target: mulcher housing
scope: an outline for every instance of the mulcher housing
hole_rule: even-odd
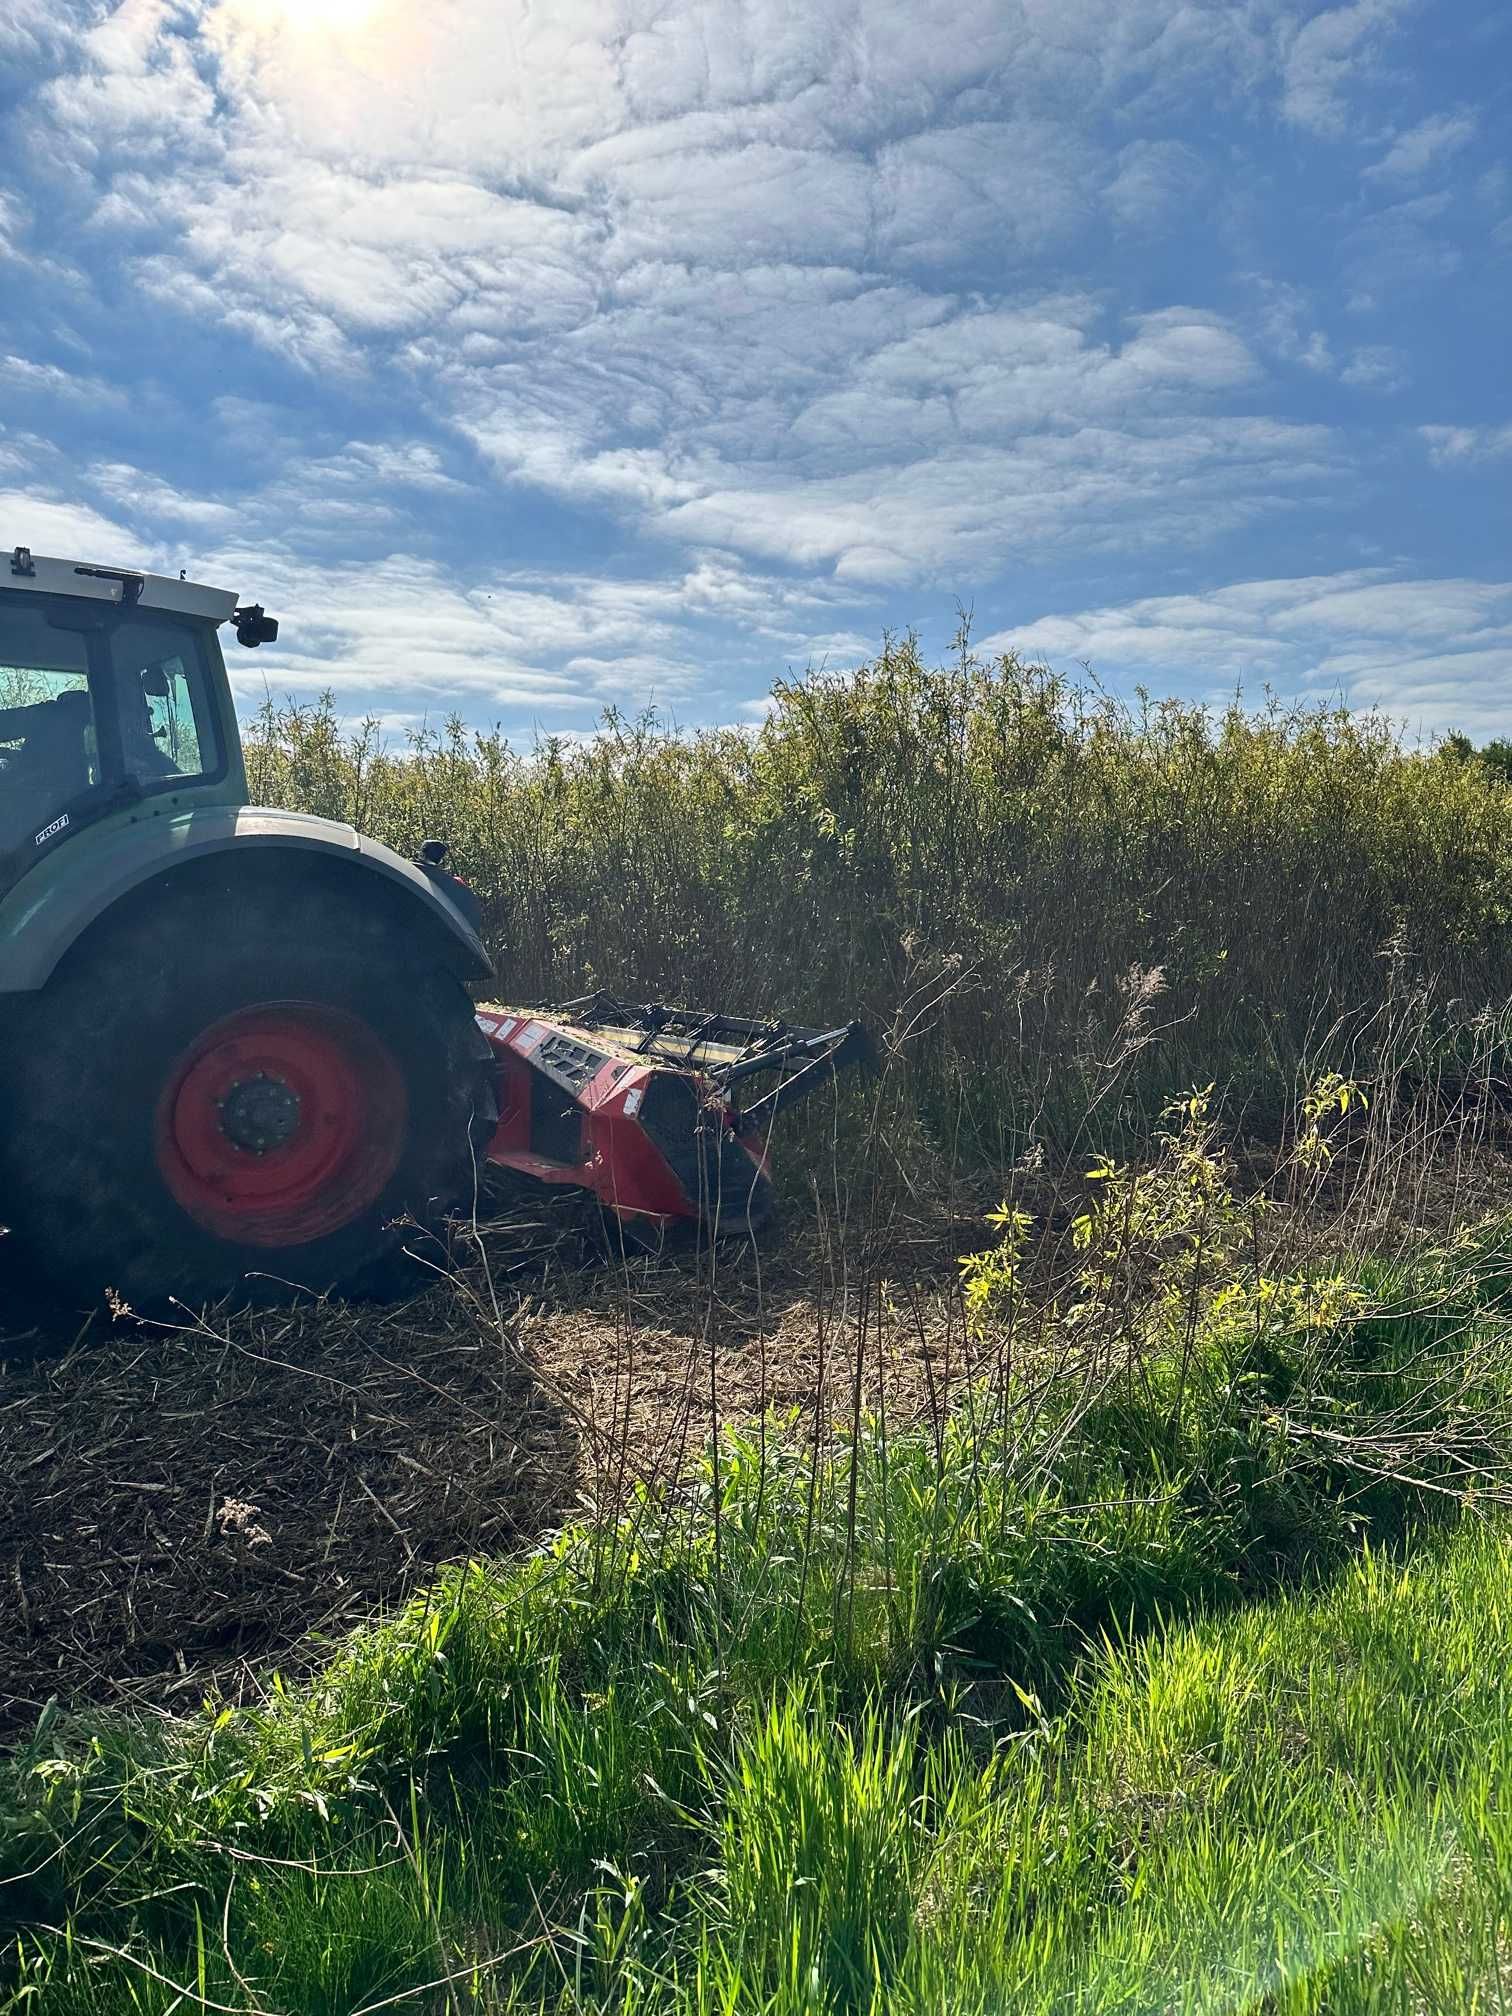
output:
[[[767,1159],[770,1130],[775,1118],[850,1065],[869,1061],[870,1047],[859,1022],[822,1030],[654,1005],[636,1007],[602,993],[553,1008],[533,1010],[488,1006],[477,1017],[496,1059],[499,1118],[485,1156],[491,1168],[542,1186],[587,1191],[630,1240],[649,1244],[680,1230],[758,1234],[771,1216],[774,1200]],[[742,1093],[759,1087],[759,1096],[742,1107]]]

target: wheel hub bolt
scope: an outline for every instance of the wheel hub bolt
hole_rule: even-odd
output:
[[[221,1131],[235,1147],[259,1156],[285,1144],[297,1132],[301,1117],[301,1103],[298,1093],[283,1081],[260,1071],[255,1077],[236,1083],[218,1107]]]

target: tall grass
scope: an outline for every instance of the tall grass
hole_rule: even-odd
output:
[[[685,1732],[697,1768],[672,1792],[690,1801],[674,1830],[630,1799],[611,1854],[574,1867],[571,1885],[535,1884],[544,1849],[620,1766],[609,1742],[551,1758],[552,1778],[525,1773],[541,1804],[535,1825],[521,1823],[522,1803],[458,1782],[447,1799],[400,1796],[354,1854],[273,1865],[231,1839],[177,1865],[188,1888],[144,1901],[133,1925],[21,1938],[19,2007],[120,2011],[202,2007],[347,2015],[387,2008],[821,2012],[825,2011],[1277,2011],[1279,2016],[1505,2009],[1512,1906],[1511,1624],[1504,1537],[1478,1526],[1406,1565],[1369,1553],[1331,1587],[1111,1651],[1089,1674],[1063,1716],[988,1754],[964,1726],[940,1734],[876,1705],[843,1722],[821,1677],[787,1683],[725,1742]],[[513,1896],[513,1925],[501,1936],[495,1913]],[[684,1844],[675,1874],[667,1842]]]
[[[1134,1020],[1165,1039],[1142,1047],[1100,1127],[1134,1129],[1180,1084],[1220,1081],[1260,1124],[1288,1108],[1294,1077],[1327,1066],[1366,1076],[1415,1003],[1422,1058],[1474,1048],[1512,990],[1512,825],[1500,776],[1450,746],[1436,755],[1404,747],[1387,721],[1324,705],[1207,708],[1141,698],[1131,706],[1008,656],[983,661],[963,642],[953,663],[932,670],[905,638],[852,677],[812,674],[777,686],[761,728],[680,734],[654,719],[607,718],[598,737],[577,744],[549,738],[524,752],[455,724],[387,751],[373,726],[344,734],[329,706],[264,710],[248,738],[254,796],[349,819],[407,851],[435,832],[452,840],[455,864],[481,892],[504,991],[523,997],[563,996],[596,985],[821,1019],[856,1010],[886,1025],[920,970],[948,966],[957,980],[914,1053],[916,1092],[933,1125],[995,1157],[1074,1136]]]
[[[312,1682],[171,1723],[45,1720],[0,1787],[0,1907],[15,1927],[10,1966],[20,2004],[77,2012],[185,2005],[245,2011],[375,2012],[382,2007],[723,2010],[1219,2007],[1237,1987],[1299,1995],[1284,2008],[1406,2006],[1316,1999],[1369,1948],[1359,1979],[1376,1994],[1381,1952],[1407,1971],[1424,1964],[1387,1924],[1390,1910],[1479,1915],[1476,1967],[1495,1951],[1512,1879],[1468,1834],[1504,1795],[1510,1608],[1474,1543],[1403,1579],[1388,1553],[1410,1539],[1436,1546],[1467,1495],[1499,1505],[1512,1467],[1512,1360],[1503,1305],[1512,1238],[1503,1222],[1410,1261],[1276,1280],[1250,1266],[1199,1100],[1150,1172],[1109,1171],[1062,1300],[1031,1322],[1021,1309],[1013,1228],[980,1266],[976,1316],[1002,1347],[960,1406],[901,1432],[858,1412],[848,1437],[730,1434],[688,1490],[636,1494],[615,1519],[570,1529],[524,1562],[457,1569],[392,1619],[350,1639]],[[1104,1234],[1185,1191],[1203,1199],[1159,1241],[1132,1236],[1113,1261]],[[1288,1598],[1344,1568],[1335,1593]]]

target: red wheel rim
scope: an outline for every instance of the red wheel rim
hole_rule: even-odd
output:
[[[340,1231],[376,1203],[398,1168],[408,1116],[403,1076],[386,1044],[358,1017],[317,1004],[285,1001],[240,1011],[214,1022],[174,1065],[157,1107],[157,1162],[170,1195],[195,1222],[223,1239],[258,1247],[301,1246]]]

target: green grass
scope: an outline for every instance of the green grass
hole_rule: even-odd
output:
[[[667,1821],[688,1852],[674,1877],[637,1797],[614,1819],[619,1855],[582,1864],[541,1786],[536,1826],[521,1825],[522,1800],[458,1784],[450,1812],[403,1802],[357,1857],[331,1854],[320,1874],[206,1856],[192,1881],[193,1932],[168,1949],[135,1939],[136,1964],[102,1956],[113,1941],[80,1930],[70,1953],[24,1941],[23,1980],[48,2008],[164,2008],[153,1969],[202,1998],[240,2008],[348,2011],[396,1996],[445,1974],[465,2007],[724,2009],[1453,2011],[1507,2006],[1506,1945],[1512,1926],[1512,1604],[1505,1530],[1474,1525],[1405,1565],[1367,1554],[1325,1591],[1183,1628],[1097,1662],[1062,1717],[984,1755],[973,1733],[874,1708],[842,1720],[821,1679],[786,1683],[727,1743],[702,1743],[695,1806]],[[625,1779],[610,1739],[551,1759],[587,1776],[575,1803],[603,1810],[602,1787]],[[570,1890],[525,1882],[545,1852],[576,1872]],[[549,1947],[530,1945],[536,1904],[557,1928]],[[515,1937],[500,1937],[499,1914],[512,1900]],[[247,1982],[227,1964],[223,1925]]]
[[[1420,2008],[1424,1984],[1493,1983],[1507,1903],[1512,1627],[1500,1527],[1455,1526],[1435,1486],[1487,1484],[1512,1458],[1504,1317],[1507,1233],[1495,1227],[1452,1251],[1361,1273],[1349,1314],[1307,1292],[1244,1309],[1215,1296],[1191,1339],[1151,1337],[1119,1367],[1048,1382],[1032,1354],[986,1381],[942,1428],[816,1444],[781,1428],[722,1442],[694,1491],[675,1500],[641,1499],[618,1524],[573,1529],[530,1560],[456,1571],[388,1622],[354,1636],[309,1684],[274,1683],[263,1706],[165,1721],[48,1719],[0,1784],[0,1912],[10,1917],[16,2006],[73,2012],[195,2007],[327,2013],[397,2008],[722,2010]]]
[[[1374,1075],[1446,1060],[1473,1076],[1501,1066],[1512,985],[1512,826],[1503,776],[1451,744],[1440,755],[1404,747],[1388,723],[1329,706],[1205,709],[1145,700],[1130,708],[1008,657],[927,668],[908,640],[893,640],[855,677],[808,676],[780,685],[760,730],[678,734],[662,722],[609,720],[597,740],[516,749],[458,727],[385,753],[373,729],[344,736],[330,708],[265,713],[248,734],[251,789],[260,799],[350,819],[407,852],[438,832],[481,895],[504,990],[517,998],[566,997],[594,986],[817,1021],[859,1011],[877,1028],[916,1024],[909,1050],[913,1101],[936,1142],[999,1164],[1033,1141],[1064,1148],[1094,1115],[1097,1139],[1133,1138],[1178,1087],[1217,1081],[1258,1125],[1279,1126],[1299,1071]]]

